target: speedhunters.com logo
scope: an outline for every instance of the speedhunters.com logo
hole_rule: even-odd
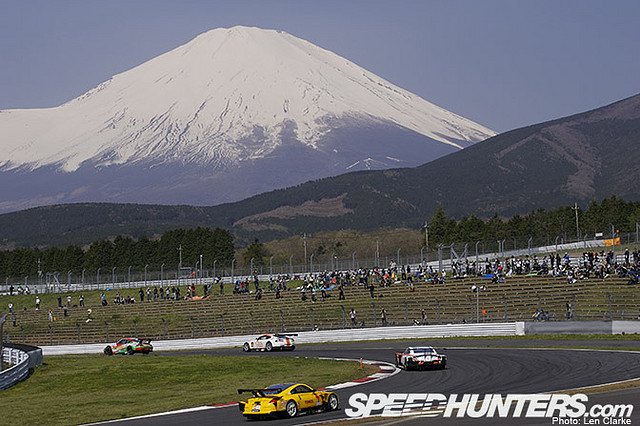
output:
[[[587,395],[583,394],[485,394],[452,394],[448,396],[438,393],[393,393],[389,394],[375,393],[370,394],[356,393],[349,398],[350,407],[345,410],[348,417],[359,418],[374,416],[393,417],[409,416],[432,417],[507,418],[549,418],[551,424],[564,425],[631,425],[632,404],[606,405],[595,404],[589,407]]]

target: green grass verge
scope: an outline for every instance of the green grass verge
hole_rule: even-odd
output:
[[[85,355],[81,356],[47,356],[43,366],[37,368],[28,379],[2,392],[0,406],[4,424],[19,425],[45,424],[50,425],[68,425],[114,419],[192,407],[238,401],[237,388],[261,387],[276,383],[300,381],[315,387],[322,387],[363,377],[373,373],[378,368],[366,365],[362,371],[357,363],[303,358],[246,357],[197,355],[189,356],[124,356]]]

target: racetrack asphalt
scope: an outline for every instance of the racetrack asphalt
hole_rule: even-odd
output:
[[[412,341],[411,346],[431,345],[449,356],[446,370],[401,372],[385,379],[335,391],[340,396],[340,410],[333,412],[304,415],[291,419],[265,420],[266,425],[295,425],[347,419],[344,409],[349,407],[349,397],[355,393],[440,393],[446,395],[475,393],[482,394],[523,394],[555,392],[619,381],[640,378],[640,352],[613,351],[606,348],[640,348],[640,340],[565,340],[497,340],[485,339],[442,340]],[[405,349],[408,343],[393,341],[375,341],[370,342],[332,343],[309,345],[299,345],[295,352],[255,352],[245,355],[258,357],[281,356],[346,358],[393,362],[394,353]],[[130,426],[165,425],[246,425],[250,422],[242,417],[236,405],[230,407],[214,408],[164,416],[121,420],[114,423]],[[473,425],[553,425],[551,418],[530,419],[524,418],[440,418],[397,418],[375,419],[374,424],[394,424],[413,425],[430,424]],[[640,420],[640,387],[624,390],[590,394],[587,406],[595,404],[634,404],[634,414],[630,419],[637,424]],[[166,352],[157,355],[207,354],[212,355],[243,355],[239,348],[196,351]],[[605,348],[598,350],[564,349],[568,347],[580,348],[599,346]],[[256,386],[265,386],[272,383],[263,383],[256,379]],[[559,346],[563,349],[544,348],[544,346]],[[527,346],[522,349],[504,346]]]

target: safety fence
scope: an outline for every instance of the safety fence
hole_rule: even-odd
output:
[[[91,270],[59,272],[47,272],[39,271],[39,275],[10,280],[7,276],[6,282],[0,285],[0,293],[42,293],[149,287],[164,287],[205,284],[214,282],[219,275],[224,283],[231,283],[238,279],[245,279],[257,272],[260,280],[266,280],[275,275],[302,276],[328,271],[353,271],[359,268],[386,268],[392,265],[409,266],[414,272],[419,265],[430,265],[435,271],[450,270],[454,264],[477,263],[489,259],[505,259],[510,257],[541,256],[547,253],[557,253],[566,251],[613,250],[616,261],[623,262],[624,258],[620,248],[615,246],[605,247],[605,240],[601,238],[570,241],[562,237],[537,241],[525,240],[478,241],[474,243],[458,243],[429,247],[423,246],[419,252],[409,252],[405,247],[398,248],[395,254],[382,256],[376,248],[373,257],[363,257],[356,252],[325,254],[323,260],[315,259],[313,253],[302,262],[294,262],[294,255],[289,256],[288,262],[277,262],[272,255],[266,264],[251,263],[240,266],[234,261],[229,265],[222,266],[216,259],[203,262],[187,267],[183,264],[134,266],[106,266]],[[634,244],[633,234],[628,234],[621,243]]]
[[[3,369],[0,373],[0,391],[8,388],[25,379],[29,374],[30,369],[42,364],[42,351],[40,348],[31,346],[6,343],[4,343],[2,349],[2,361],[11,366],[7,369]]]

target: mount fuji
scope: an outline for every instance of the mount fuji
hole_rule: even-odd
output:
[[[77,98],[55,108],[0,110],[0,213],[42,205],[87,201],[104,202],[210,205],[239,200],[258,193],[352,171],[417,166],[495,135],[491,130],[430,103],[335,54],[281,31],[242,27],[214,29],[173,50],[115,76]]]

